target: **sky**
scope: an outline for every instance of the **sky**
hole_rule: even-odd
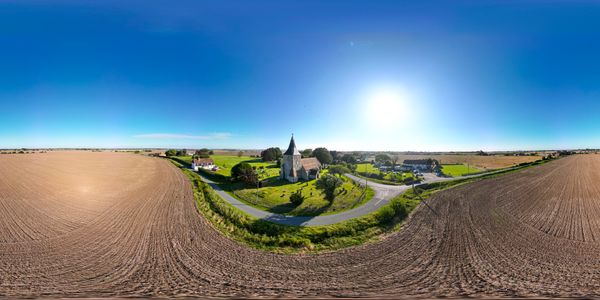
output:
[[[71,147],[133,147],[262,149],[271,146],[286,147],[293,133],[299,149],[321,147],[338,150],[439,151],[600,148],[600,3],[580,1],[304,1],[19,1],[0,1],[0,148]]]

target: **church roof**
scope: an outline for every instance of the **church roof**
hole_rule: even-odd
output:
[[[306,171],[309,171],[313,169],[319,169],[321,168],[321,164],[318,160],[317,158],[313,157],[309,158],[305,158],[301,159],[301,164]]]
[[[300,153],[296,147],[295,142],[293,137],[292,135],[290,143],[288,148],[284,154],[285,155],[300,155]]]

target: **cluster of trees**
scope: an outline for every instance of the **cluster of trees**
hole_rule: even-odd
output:
[[[282,156],[282,152],[280,148],[276,147],[271,147],[261,152],[261,157],[262,161],[267,162],[279,160]]]
[[[203,158],[207,158],[214,154],[215,153],[211,150],[205,148],[201,148],[203,149],[196,150],[193,156],[194,157]]]
[[[187,155],[187,150],[185,149],[181,149],[177,150],[175,149],[170,149],[165,152],[165,155],[169,157],[172,156],[183,156]]]
[[[201,148],[203,149],[196,150],[193,155],[194,158],[208,158],[209,156],[214,154],[214,151],[205,148]],[[170,149],[165,152],[165,155],[169,157],[172,156],[186,156],[187,154],[187,149]]]
[[[317,158],[321,164],[331,164],[333,160],[333,158],[330,152],[330,151],[323,147],[319,147],[321,148],[317,148],[312,151],[312,156]]]
[[[311,149],[306,149],[300,152],[303,158],[310,157],[316,157],[321,164],[331,164],[333,161],[333,157],[330,151],[323,147],[320,147],[313,150]],[[281,159],[283,155],[281,149],[277,147],[271,147],[261,152],[261,157],[263,161],[267,162],[271,161],[275,161]]]
[[[393,156],[383,153],[382,153],[375,155],[375,162],[383,165],[394,166],[398,163],[398,156],[393,155]]]

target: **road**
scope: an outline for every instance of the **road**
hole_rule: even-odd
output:
[[[398,195],[411,188],[411,186],[401,185],[390,185],[382,184],[367,180],[350,174],[344,174],[349,178],[360,184],[364,185],[368,181],[368,186],[374,190],[374,197],[366,203],[356,208],[336,214],[320,216],[289,216],[267,212],[268,211],[261,210],[242,202],[221,189],[216,183],[196,172],[201,178],[215,190],[220,197],[234,206],[248,214],[257,218],[273,222],[287,225],[306,226],[315,226],[330,225],[365,215],[375,211],[386,204],[392,199]],[[517,167],[479,174],[455,177],[439,177],[432,173],[424,173],[424,179],[419,185],[424,184],[468,178],[475,178],[517,168]]]
[[[320,216],[289,216],[272,213],[258,209],[239,200],[229,194],[219,187],[216,183],[205,177],[197,173],[203,181],[210,185],[220,197],[235,207],[250,215],[260,219],[287,225],[306,226],[318,226],[334,224],[368,214],[377,210],[396,196],[409,189],[412,186],[400,185],[387,185],[374,182],[368,180],[368,186],[374,190],[374,197],[366,203],[356,208],[336,214]],[[444,178],[433,176],[436,178],[427,178],[422,184],[440,181],[452,180],[458,178]],[[347,177],[361,184],[365,184],[366,180],[350,174],[346,174]]]

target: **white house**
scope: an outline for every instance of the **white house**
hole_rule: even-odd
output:
[[[212,170],[216,167],[213,160],[210,158],[194,158],[192,162],[192,169],[197,172],[200,168],[208,170]]]

